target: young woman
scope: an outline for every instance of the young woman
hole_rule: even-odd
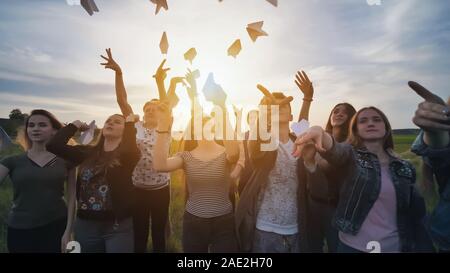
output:
[[[135,253],[143,253],[147,252],[147,246],[149,231],[149,219],[151,219],[151,234],[153,247],[153,251],[161,253],[166,251],[166,240],[165,231],[167,227],[169,210],[170,196],[170,174],[166,172],[156,172],[153,167],[153,151],[156,140],[157,114],[158,105],[160,100],[164,100],[166,96],[166,89],[164,83],[169,68],[164,68],[165,59],[158,68],[154,77],[157,84],[159,95],[159,99],[153,99],[145,103],[143,109],[143,121],[137,122],[136,127],[138,131],[137,138],[137,143],[141,156],[133,172],[132,180],[136,190],[136,200],[139,205],[136,208],[133,219],[135,242]],[[117,101],[123,115],[126,116],[133,113],[133,110],[127,99],[127,92],[125,87],[121,68],[117,62],[112,57],[111,49],[106,49],[107,56],[101,56],[106,62],[101,64],[108,69],[115,71],[115,84]],[[180,77],[175,77],[170,80],[169,93],[174,92],[177,85],[183,79]]]
[[[336,179],[342,179],[343,183],[334,218],[334,223],[339,231],[339,241],[338,252],[350,252],[354,253],[371,251],[373,246],[383,252],[403,252],[420,251],[426,249],[431,250],[429,240],[423,228],[422,222],[425,212],[425,205],[423,200],[418,194],[414,186],[415,182],[415,168],[408,162],[400,159],[393,152],[393,141],[391,127],[387,118],[380,110],[374,107],[367,107],[358,111],[352,119],[350,129],[349,141],[351,145],[336,142],[332,136],[319,127],[312,127],[305,133],[299,136],[296,141],[297,147],[293,155],[299,156],[311,143],[330,164],[339,170],[336,174]]]
[[[63,125],[54,116],[46,110],[33,110],[26,120],[23,137],[20,141],[23,145],[25,152],[18,155],[7,157],[0,162],[0,182],[8,175],[13,183],[13,204],[7,220],[8,229],[7,242],[9,252],[52,252],[56,253],[61,251],[62,238],[65,233],[66,225],[69,231],[71,224],[67,217],[67,209],[64,199],[64,182],[69,181],[68,176],[72,176],[73,183],[74,170],[69,171],[70,164],[46,150],[46,144]],[[68,184],[69,189],[73,186]]]
[[[134,207],[134,191],[131,176],[140,155],[136,143],[136,130],[134,126],[135,119],[134,115],[130,115],[125,119],[122,115],[114,114],[107,119],[102,130],[100,138],[97,144],[93,146],[78,145],[74,146],[67,145],[67,141],[78,131],[87,129],[87,125],[77,120],[62,128],[47,145],[47,149],[78,166],[78,172],[76,188],[77,194],[77,217],[74,230],[75,240],[79,242],[81,247],[81,252],[134,252],[133,226],[132,215]]]
[[[307,168],[308,188],[308,210],[310,222],[309,230],[310,238],[310,252],[324,252],[324,242],[326,242],[328,252],[336,252],[338,243],[338,233],[336,229],[331,226],[332,220],[336,207],[339,193],[340,185],[339,181],[335,181],[335,174],[336,170],[331,166],[320,155],[316,154],[313,163],[308,165],[312,168]],[[348,103],[338,103],[332,110],[329,116],[325,129],[325,131],[333,137],[336,142],[343,142],[347,139],[350,121],[356,111],[352,105]]]
[[[168,158],[168,141],[170,136],[171,118],[170,110],[166,104],[162,104],[158,122],[157,137],[154,154],[154,168],[158,171],[171,172],[181,168],[185,171],[188,196],[183,221],[183,252],[237,252],[237,245],[234,228],[234,218],[233,205],[229,196],[230,192],[229,167],[237,161],[239,155],[239,148],[236,141],[223,140],[223,146],[218,144],[215,140],[208,140],[204,138],[196,141],[190,141],[188,151],[181,152],[172,157]],[[192,88],[194,80],[190,72],[186,77]],[[193,101],[196,90],[188,90]],[[224,104],[220,104],[225,114]],[[209,119],[203,119],[203,125]]]

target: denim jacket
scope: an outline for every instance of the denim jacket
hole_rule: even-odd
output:
[[[432,214],[427,221],[427,228],[433,240],[437,245],[440,250],[450,251],[450,145],[445,148],[435,149],[428,147],[423,140],[423,130],[416,139],[411,148],[412,151],[423,158],[424,163],[432,169],[438,183],[440,199]]]
[[[377,156],[363,148],[354,148],[348,144],[338,143],[335,142],[330,150],[321,155],[331,164],[341,170],[338,174],[338,179],[342,179],[342,187],[340,191],[338,204],[334,218],[333,223],[340,232],[356,235],[359,231],[370,210],[378,198],[381,188],[381,168]],[[415,169],[411,163],[400,159],[389,153],[391,159],[389,164],[389,168],[396,194],[397,204],[397,220],[398,232],[400,239],[400,252],[431,250],[431,244],[421,223],[426,211],[424,201],[415,188],[415,182],[416,176]]]

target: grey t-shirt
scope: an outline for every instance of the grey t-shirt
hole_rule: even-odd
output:
[[[67,213],[67,208],[63,198],[64,194],[64,184],[67,178],[68,166],[64,160],[57,157],[42,167],[38,165],[29,158],[26,153],[19,155],[8,157],[0,161],[2,165],[9,169],[9,176],[11,179],[13,187],[13,203],[6,223],[11,227],[18,229],[28,229],[43,226],[53,221],[66,217]]]

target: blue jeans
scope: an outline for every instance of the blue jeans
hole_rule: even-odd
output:
[[[254,253],[300,253],[299,246],[299,237],[298,233],[293,235],[283,235],[271,232],[262,231],[256,228],[254,235],[252,251]]]
[[[75,240],[80,243],[81,253],[134,253],[134,244],[133,221],[131,217],[121,220],[115,225],[114,221],[99,221],[77,218],[74,227]]]

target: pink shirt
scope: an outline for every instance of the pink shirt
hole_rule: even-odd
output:
[[[391,252],[400,252],[400,245],[397,224],[397,204],[396,193],[390,174],[388,165],[381,165],[381,189],[378,198],[369,212],[357,235],[346,234],[339,231],[339,237],[342,242],[347,245],[358,250],[370,253],[371,249],[367,249],[367,244],[371,241],[377,241],[380,245],[380,249],[382,253]]]

